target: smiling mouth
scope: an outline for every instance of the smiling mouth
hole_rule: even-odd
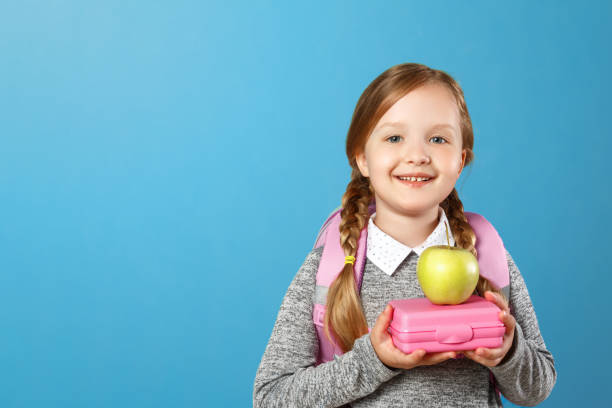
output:
[[[431,182],[436,178],[434,177],[429,178],[423,177],[403,177],[395,176],[395,178],[401,182],[403,184],[414,186],[420,186],[425,185]]]

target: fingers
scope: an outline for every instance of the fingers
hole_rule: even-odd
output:
[[[492,367],[497,366],[504,356],[506,352],[501,348],[494,349],[482,348],[475,349],[477,350],[464,351],[464,355],[469,358],[476,362],[488,367]]]
[[[407,369],[422,365],[434,365],[449,359],[456,357],[456,352],[426,353],[425,349],[418,349],[408,354],[404,353],[393,344],[390,333],[388,331],[389,326],[392,319],[394,310],[389,303],[378,317],[370,333],[370,339],[373,347],[380,360],[388,366]]]
[[[502,296],[497,293],[490,291],[486,291],[485,294],[485,299],[495,304],[503,311],[505,310],[509,312],[509,307],[505,300],[502,297]]]
[[[475,350],[468,350],[463,352],[465,356],[481,364],[489,367],[493,367],[498,365],[508,352],[512,345],[514,338],[514,333],[516,322],[513,316],[503,310],[500,314],[506,328],[506,333],[503,337],[503,342],[500,348],[478,348]]]
[[[491,291],[485,291],[485,298],[490,301],[497,305],[501,310],[498,316],[500,320],[506,328],[505,334],[513,333],[515,329],[516,321],[510,312],[508,304],[505,301],[500,295]]]
[[[472,356],[481,360],[492,360],[498,357],[499,357],[500,352],[499,354],[500,349],[478,348],[475,350],[468,350],[463,353],[467,354],[468,356]]]
[[[426,354],[422,360],[419,365],[433,365],[438,364],[444,361],[452,358],[456,358],[456,352],[452,351],[450,352],[446,352],[432,353]]]
[[[515,318],[507,311],[503,310],[500,314],[500,319],[506,328],[505,333],[507,335],[514,333],[516,322]]]
[[[516,325],[516,320],[511,314],[508,306],[504,300],[499,294],[489,291],[485,292],[485,298],[498,306],[501,310],[498,315],[500,320],[505,325],[505,333],[503,337],[503,343],[501,347],[497,348],[478,348],[475,350],[469,350],[464,352],[465,356],[481,364],[489,367],[493,367],[498,365],[504,357],[510,348],[514,337],[514,333]]]
[[[438,364],[448,359],[456,357],[456,352],[452,351],[453,352],[428,353],[423,349],[418,349],[408,354],[405,354],[398,350],[398,354],[397,358],[401,365],[402,368],[410,369],[419,366]]]
[[[425,356],[427,352],[423,349],[418,349],[406,355],[404,355],[404,358],[408,360],[407,363],[410,366],[414,366],[418,365]]]

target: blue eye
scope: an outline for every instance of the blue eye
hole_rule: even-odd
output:
[[[399,138],[401,138],[401,136],[397,135],[393,135],[386,139],[386,140],[392,142],[390,143],[395,143],[399,142]]]
[[[430,140],[435,139],[439,139],[443,142],[435,142],[436,144],[440,144],[447,143],[445,139],[439,136],[435,136],[431,138],[430,139]]]

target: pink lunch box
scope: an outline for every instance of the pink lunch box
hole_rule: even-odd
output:
[[[500,309],[493,303],[477,295],[473,295],[463,303],[455,305],[437,305],[432,303],[426,298],[418,298],[395,300],[389,302],[394,309],[392,321],[389,328],[394,345],[406,354],[418,349],[423,349],[427,352],[434,352],[468,350],[473,350],[479,347],[496,348],[502,345],[505,328],[499,317]]]

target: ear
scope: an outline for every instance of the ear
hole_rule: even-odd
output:
[[[467,154],[466,150],[464,149],[462,150],[461,167],[459,171],[458,176],[460,176],[462,171],[464,167]]]
[[[367,162],[365,157],[365,153],[363,151],[359,153],[358,153],[355,157],[357,164],[358,167],[361,173],[364,177],[369,177]]]

